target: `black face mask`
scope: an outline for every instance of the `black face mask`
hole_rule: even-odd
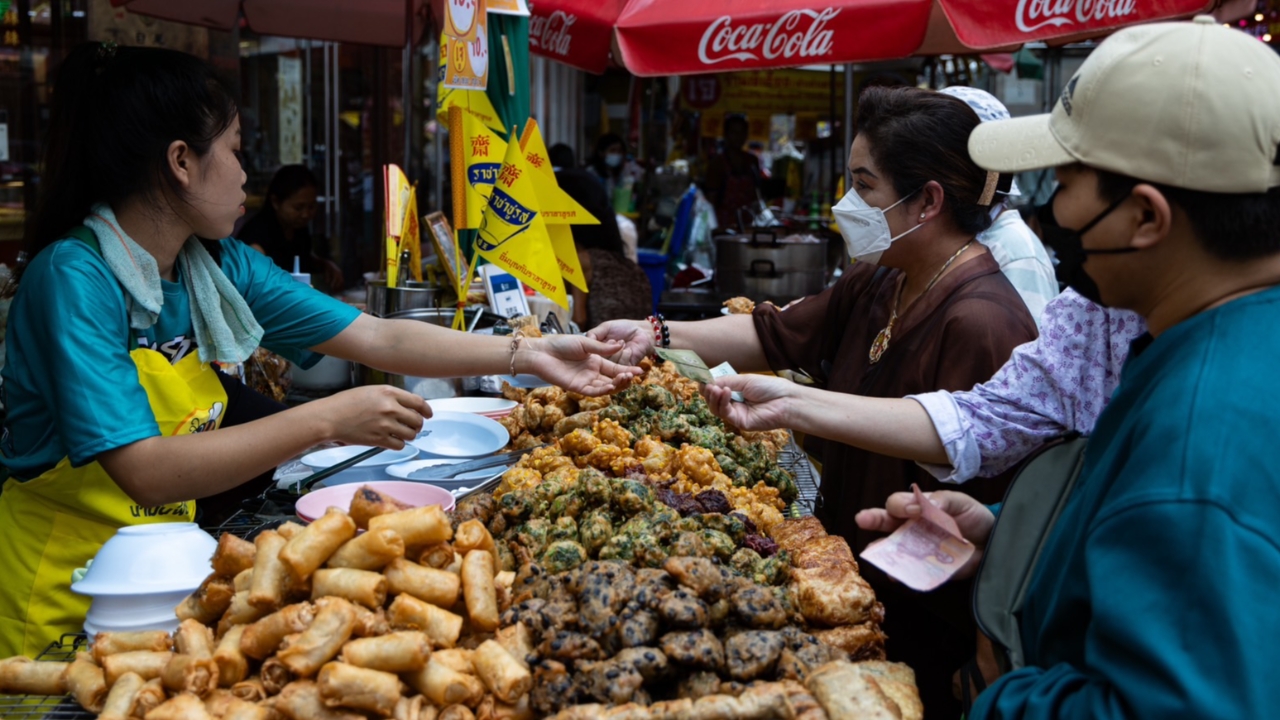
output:
[[[1087,250],[1082,246],[1082,237],[1128,198],[1122,198],[1112,204],[1079,230],[1071,230],[1058,225],[1052,211],[1053,197],[1036,212],[1041,223],[1044,242],[1055,252],[1057,264],[1055,270],[1058,280],[1070,287],[1086,299],[1104,307],[1099,289],[1083,266],[1089,255],[1122,254],[1137,252],[1139,248],[1126,248]]]

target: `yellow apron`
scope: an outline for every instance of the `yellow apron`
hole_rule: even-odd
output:
[[[27,482],[9,479],[0,493],[0,658],[20,654],[34,657],[64,633],[80,632],[91,600],[70,590],[72,572],[97,554],[98,549],[122,526],[162,522],[188,522],[195,519],[195,501],[141,508],[120,489],[97,461],[75,469],[65,457],[54,468]],[[139,348],[130,352],[162,435],[180,435],[217,429],[223,419],[227,396],[214,370],[193,352],[172,366],[159,351]]]

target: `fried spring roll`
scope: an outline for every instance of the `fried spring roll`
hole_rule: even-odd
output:
[[[201,658],[211,658],[215,645],[212,631],[205,625],[194,619],[186,619],[181,622],[173,637],[176,650],[179,653]]]
[[[358,488],[352,499],[349,507],[350,515],[359,528],[368,530],[370,518],[409,509],[414,507],[388,495],[379,492],[366,485]]]
[[[280,650],[277,656],[298,677],[312,677],[318,672],[322,665],[335,658],[352,633],[356,620],[356,612],[351,603],[344,599],[335,597],[324,597],[315,602],[317,610],[314,621],[298,638],[287,647]]]
[[[319,689],[315,681],[301,680],[289,684],[281,693],[270,701],[271,707],[284,715],[290,720],[365,720],[364,716],[331,708],[325,705],[320,695]]]
[[[477,705],[483,697],[485,689],[483,683],[474,676],[459,672],[438,661],[433,657],[421,671],[405,674],[404,679],[409,685],[423,694],[437,706],[444,707],[454,704]]]
[[[278,657],[273,656],[265,660],[260,667],[260,674],[262,687],[268,696],[278,694],[296,678]]]
[[[483,550],[470,550],[464,557],[461,574],[461,579],[468,615],[472,627],[483,632],[492,632],[499,627],[499,613],[494,576],[494,560],[491,554]]]
[[[213,720],[213,716],[209,714],[201,700],[193,694],[184,692],[174,696],[145,714],[146,720]]]
[[[500,702],[495,702],[489,712],[489,720],[535,720],[536,716],[529,704],[529,697],[526,693],[514,704],[508,704]],[[478,711],[478,718],[482,717]]]
[[[532,636],[526,625],[522,622],[511,626],[500,628],[496,633],[495,639],[525,668],[530,669],[526,658],[533,653],[533,645]]]
[[[509,652],[504,646],[493,640],[488,640],[480,645],[475,651],[473,662],[478,676],[498,700],[508,704],[514,704],[532,688],[532,676],[529,670]]]
[[[328,596],[339,597],[371,609],[381,608],[385,602],[389,585],[388,578],[376,572],[346,568],[317,570],[312,576],[312,596],[313,600]]]
[[[338,662],[330,662],[322,667],[317,682],[322,699],[328,707],[341,707],[373,713],[385,717],[393,714],[401,694],[401,681],[395,674],[358,667]]]
[[[461,580],[457,575],[445,571],[418,565],[402,558],[392,562],[383,571],[387,581],[389,591],[396,595],[406,593],[425,601],[443,608],[450,608],[457,602],[461,586]]]
[[[262,680],[258,677],[251,677],[234,684],[230,687],[230,692],[238,698],[249,702],[256,703],[263,700],[268,696]]]
[[[245,627],[240,642],[239,649],[244,655],[258,660],[262,660],[274,653],[286,635],[303,632],[315,619],[315,608],[309,601],[287,606]]]
[[[443,649],[436,652],[431,656],[438,662],[458,672],[475,676],[476,670],[474,663],[474,651],[462,648],[454,648],[452,649]]]
[[[295,522],[290,521],[282,524],[276,528],[276,532],[287,541],[290,540],[303,530],[304,526]]]
[[[423,668],[431,654],[430,641],[425,633],[417,631],[401,631],[377,637],[353,640],[349,642],[343,647],[341,661],[356,667],[393,673],[417,671]]]
[[[118,678],[129,672],[136,673],[145,680],[152,680],[160,677],[162,672],[175,653],[170,652],[148,651],[131,651],[107,656],[103,661],[102,665],[106,682],[109,687],[114,685]]]
[[[213,659],[218,667],[220,687],[229,688],[245,679],[248,675],[248,660],[240,648],[242,638],[247,626],[239,625],[231,628],[222,638],[213,654]]]
[[[257,608],[250,604],[251,591],[244,591],[235,594],[230,605],[218,623],[218,635],[223,636],[232,627],[236,625],[246,625],[253,622],[269,613],[271,608]]]
[[[232,604],[235,592],[232,581],[212,575],[203,581],[200,587],[175,608],[175,613],[180,620],[194,620],[203,624],[211,624],[224,614]]]
[[[410,697],[401,696],[397,702],[395,710],[392,715],[393,720],[418,720],[424,705],[427,701],[421,694]]]
[[[383,530],[366,532],[344,543],[329,559],[326,564],[329,568],[346,568],[375,571],[380,570],[393,560],[403,557],[405,553],[405,545],[403,539],[394,530],[382,529]]]
[[[454,561],[454,554],[453,543],[443,542],[425,546],[418,555],[417,561],[420,565],[440,570],[447,568]]]
[[[289,578],[289,572],[280,559],[280,553],[288,541],[276,531],[268,530],[258,535],[255,541],[256,551],[252,582],[248,601],[250,605],[261,610],[271,611],[282,605]]]
[[[128,720],[138,694],[146,682],[135,673],[126,673],[112,686],[107,694],[99,716],[99,720]]]
[[[428,545],[447,541],[452,538],[452,528],[442,508],[438,505],[430,505],[378,516],[369,520],[369,529],[373,531],[384,529],[390,529],[400,535],[407,547]]]
[[[207,695],[202,700],[207,712],[216,717],[220,717],[225,714],[227,708],[232,700],[238,699],[227,690],[223,689],[217,689]]]
[[[233,581],[233,588],[236,593],[247,591],[251,589],[253,574],[252,567],[237,574]]]
[[[353,605],[357,613],[357,619],[353,631],[353,636],[357,638],[368,638],[386,634],[391,631],[385,610],[379,608],[374,611],[359,605]]]
[[[391,604],[387,613],[390,623],[397,628],[416,628],[426,633],[433,648],[451,648],[456,645],[461,634],[464,621],[462,617],[444,609],[418,599],[410,595],[398,595]]]
[[[138,651],[167,651],[173,649],[173,642],[170,634],[162,630],[154,631],[120,632],[100,632],[94,636],[92,646],[92,654],[95,662],[101,665],[105,657],[123,652]]]
[[[472,550],[483,550],[493,555],[495,571],[501,565],[493,538],[489,531],[479,519],[471,519],[459,525],[455,533],[455,537],[453,542],[456,552],[464,556]]]
[[[218,667],[211,657],[205,658],[181,654],[175,654],[166,665],[161,674],[162,685],[172,693],[190,693],[202,698],[213,692],[218,687]]]
[[[356,533],[356,526],[350,517],[340,509],[330,507],[323,516],[317,519],[288,541],[280,554],[280,560],[289,570],[294,581],[307,578],[326,562],[342,545],[353,538]]]
[[[442,709],[437,716],[438,720],[476,720],[476,716],[474,712],[465,705],[459,704],[454,704]]]
[[[221,715],[222,720],[271,720],[273,716],[273,711],[263,706],[236,698],[233,699],[227,704],[223,715]]]
[[[233,578],[241,572],[253,567],[256,548],[254,544],[228,533],[223,533],[219,539],[217,548],[212,558],[211,562],[214,573],[225,578]]]
[[[135,702],[130,714],[134,717],[143,718],[153,709],[165,701],[166,695],[160,678],[156,677],[146,682],[135,697]]]
[[[88,653],[78,652],[74,660],[66,671],[65,677],[67,688],[83,709],[99,714],[103,709],[108,690],[103,672]]]

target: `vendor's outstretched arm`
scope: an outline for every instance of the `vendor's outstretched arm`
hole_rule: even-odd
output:
[[[512,367],[511,338],[462,333],[427,323],[407,320],[388,320],[362,315],[337,335],[314,348],[319,352],[358,362],[390,373],[424,377],[448,377],[509,374]],[[545,380],[582,394],[599,395],[624,387],[631,377],[639,374],[639,368],[616,364],[605,358],[620,353],[622,342],[603,342],[576,335],[554,335],[541,338],[528,338],[520,341],[514,361],[515,372],[534,374]]]
[[[861,448],[872,452],[926,463],[943,464],[948,462],[946,452],[930,418],[918,402],[908,399],[871,398],[802,386],[781,378],[758,375],[739,375],[722,378],[706,387],[704,392],[714,412],[736,426],[745,430],[787,428]],[[731,399],[732,391],[741,392],[747,402],[736,402]]]
[[[411,393],[384,385],[353,389],[241,425],[196,434],[150,437],[99,454],[97,460],[124,492],[141,505],[149,507],[207,497],[238,486],[319,443],[331,441],[399,449],[421,429],[424,415],[431,414],[426,401]]]

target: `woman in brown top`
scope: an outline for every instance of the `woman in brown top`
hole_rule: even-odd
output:
[[[866,205],[882,210],[892,241],[875,263],[854,263],[830,289],[781,309],[760,304],[751,316],[729,316],[701,322],[668,324],[671,347],[695,349],[710,366],[729,361],[739,373],[788,369],[804,372],[829,391],[892,398],[929,391],[967,389],[990,378],[1018,345],[1036,338],[1035,321],[988,251],[973,238],[988,226],[995,180],[969,160],[966,139],[980,120],[965,103],[949,96],[921,89],[872,87],[861,95],[856,135],[848,162],[856,193]],[[967,590],[961,585],[922,595],[903,588],[864,563],[861,569],[886,607],[889,657],[914,667],[929,718],[956,718],[961,710],[951,691],[951,675],[973,655],[975,636]],[[859,551],[872,539],[853,523],[858,509],[882,506],[889,495],[917,483],[926,491],[940,488],[938,481],[913,463],[827,441],[822,450],[824,477],[818,514],[830,532],[841,534]],[[627,340],[624,356],[633,362],[653,351],[654,329],[648,322],[614,322],[592,330],[589,336]],[[975,481],[956,488],[989,503],[1001,500],[1008,476]],[[780,415],[771,424],[811,433],[821,430]],[[748,397],[746,401],[762,403],[769,399]]]

